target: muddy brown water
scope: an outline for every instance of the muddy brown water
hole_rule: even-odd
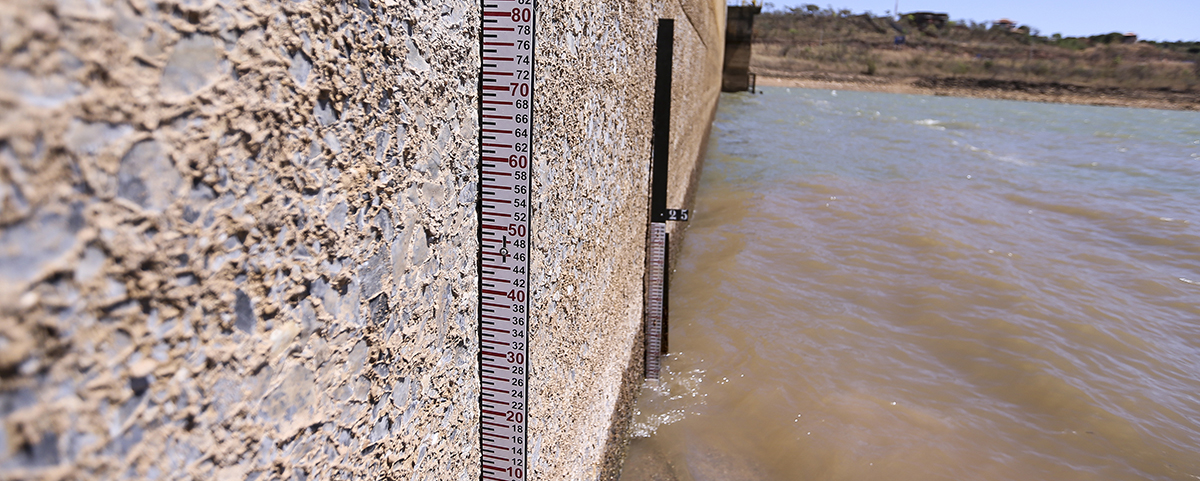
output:
[[[672,278],[670,347],[662,382],[644,386],[634,419],[635,432],[622,480],[1185,480],[1200,479],[1200,113],[1176,112],[857,92],[766,88],[764,95],[723,95],[694,209]]]

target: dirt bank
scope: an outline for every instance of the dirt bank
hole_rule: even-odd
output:
[[[823,89],[834,89],[1011,100],[1088,105],[1200,111],[1200,91],[1145,90],[1113,87],[1092,87],[1059,83],[944,77],[894,77],[833,74],[818,72],[788,72],[756,68],[758,85]]]

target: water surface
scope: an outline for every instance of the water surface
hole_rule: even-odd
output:
[[[766,88],[764,95],[725,94],[721,102],[692,217],[672,279],[670,353],[662,383],[644,389],[634,418],[636,434],[622,479],[769,480],[1044,480],[1200,479],[1200,114],[1194,113],[821,90]]]

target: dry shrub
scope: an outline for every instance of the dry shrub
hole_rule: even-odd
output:
[[[1200,85],[1200,53],[1168,49],[1145,43],[1088,45],[1078,39],[1051,39],[995,29],[971,22],[939,29],[925,27],[925,33],[910,25],[901,24],[908,32],[906,45],[897,47],[892,43],[896,33],[884,17],[842,16],[822,10],[815,15],[765,14],[756,19],[753,65],[774,70],[911,77],[951,76],[1034,82],[1056,82],[1098,87],[1118,87],[1184,90]]]

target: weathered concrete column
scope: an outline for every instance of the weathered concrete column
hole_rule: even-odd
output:
[[[751,56],[753,22],[754,16],[761,12],[761,6],[728,6],[727,11],[727,18],[725,42],[725,52],[722,85],[722,90],[726,92],[746,91],[749,87],[749,67]]]

